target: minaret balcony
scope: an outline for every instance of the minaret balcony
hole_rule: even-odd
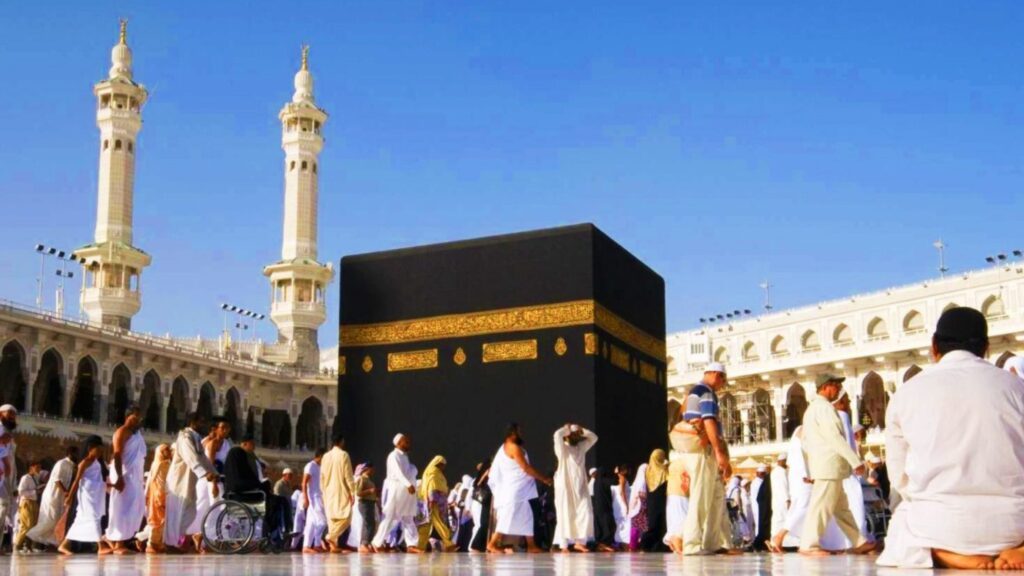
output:
[[[278,301],[271,304],[271,318],[279,327],[288,326],[316,329],[326,320],[326,307],[324,302],[302,302]]]

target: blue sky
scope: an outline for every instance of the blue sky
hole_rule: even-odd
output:
[[[1024,207],[1024,4],[1013,2],[854,3],[784,2],[437,2],[374,0],[365,2],[8,2],[0,6],[0,105],[4,145],[0,146],[0,297],[33,303],[38,261],[31,248],[37,242],[73,248],[92,240],[98,147],[91,85],[106,74],[119,16],[129,17],[136,78],[151,90],[137,152],[135,239],[155,260],[144,276],[144,304],[134,328],[157,333],[216,335],[222,321],[216,305],[224,300],[265,312],[270,291],[260,269],[279,257],[283,177],[277,112],[290,95],[301,43],[309,42],[318,102],[330,113],[321,163],[320,256],[335,261],[348,254],[591,220],[666,277],[669,330],[691,327],[701,315],[761,305],[760,281],[771,278],[778,308],[919,280],[936,274],[935,238],[944,238],[953,270],[979,267],[987,254],[1020,247]],[[333,284],[322,346],[336,342],[337,283]],[[53,276],[47,276],[47,300],[52,302]]]

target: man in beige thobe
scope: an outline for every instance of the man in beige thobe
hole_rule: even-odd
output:
[[[167,484],[164,541],[165,545],[177,549],[183,544],[185,533],[195,518],[197,501],[196,484],[199,477],[203,477],[217,489],[216,482],[218,475],[214,466],[202,449],[200,433],[196,431],[204,426],[204,418],[198,413],[189,414],[187,426],[179,431],[174,447],[174,453],[167,475]]]
[[[322,458],[320,468],[320,482],[325,514],[327,518],[328,528],[325,538],[330,552],[342,552],[343,548],[338,540],[351,523],[352,509],[355,494],[353,469],[349,455],[344,449],[345,443],[344,437],[339,434],[334,439],[332,448]]]
[[[821,374],[816,379],[817,394],[806,410],[803,419],[803,445],[807,458],[809,475],[813,482],[809,506],[800,540],[800,553],[807,555],[820,556],[830,554],[821,548],[820,541],[830,521],[834,520],[847,539],[852,543],[851,553],[862,554],[874,550],[875,544],[866,540],[853,517],[843,486],[843,481],[853,473],[863,474],[864,466],[858,454],[853,451],[846,439],[842,422],[832,403],[841,394],[844,378],[829,374]]]
[[[725,365],[711,362],[707,367],[702,381],[693,387],[687,397],[683,408],[683,419],[696,429],[699,437],[698,451],[687,458],[690,467],[690,499],[683,531],[683,554],[688,555],[701,555],[725,552],[729,548],[731,527],[725,509],[724,480],[732,476],[728,447],[720,424],[719,405],[716,392],[727,384]]]

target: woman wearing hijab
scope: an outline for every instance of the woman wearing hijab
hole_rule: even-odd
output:
[[[166,495],[166,480],[172,455],[170,444],[159,444],[155,451],[154,459],[150,467],[146,487],[147,523],[149,534],[147,553],[154,554],[165,552],[164,534]]]
[[[647,529],[642,538],[640,546],[642,550],[649,552],[664,550],[663,538],[666,532],[666,520],[668,461],[665,451],[661,449],[655,449],[651,454],[645,474],[647,494]]]
[[[447,502],[449,489],[444,473],[446,462],[443,456],[438,455],[433,458],[425,470],[421,482],[418,496],[426,504],[429,516],[428,523],[420,527],[419,536],[419,549],[424,550],[429,538],[434,535],[441,540],[444,552],[453,552],[456,548],[451,539],[452,533],[446,519],[447,513]]]
[[[647,530],[647,507],[646,500],[647,496],[646,477],[646,471],[648,466],[645,462],[639,466],[630,490],[629,504],[628,509],[630,525],[629,550],[634,552],[639,549],[641,539]]]

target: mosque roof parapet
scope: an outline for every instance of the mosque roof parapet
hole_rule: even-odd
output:
[[[0,317],[7,315],[17,322],[28,324],[39,324],[43,327],[54,330],[63,329],[81,336],[116,340],[119,346],[153,352],[217,369],[222,369],[268,379],[279,384],[295,384],[325,386],[336,386],[338,377],[329,371],[304,369],[294,366],[277,365],[233,358],[205,348],[192,345],[187,339],[158,336],[65,318],[59,318],[50,313],[44,312],[6,300],[0,300]]]
[[[918,298],[924,298],[925,294],[915,294],[911,292],[926,289],[942,294],[944,288],[955,289],[957,284],[969,280],[983,280],[989,277],[995,282],[1006,280],[1006,275],[1011,275],[1016,278],[1024,278],[1024,263],[1015,265],[985,268],[949,275],[944,278],[933,278],[921,281],[819,302],[814,304],[780,310],[732,322],[726,321],[688,329],[669,334],[668,339],[679,339],[694,335],[700,335],[715,327],[730,327],[732,333],[756,331],[771,325],[790,323],[811,317],[824,317],[833,312],[843,312],[838,309],[865,302],[879,300],[876,304],[880,306],[893,303],[903,297],[908,297],[912,300]]]

